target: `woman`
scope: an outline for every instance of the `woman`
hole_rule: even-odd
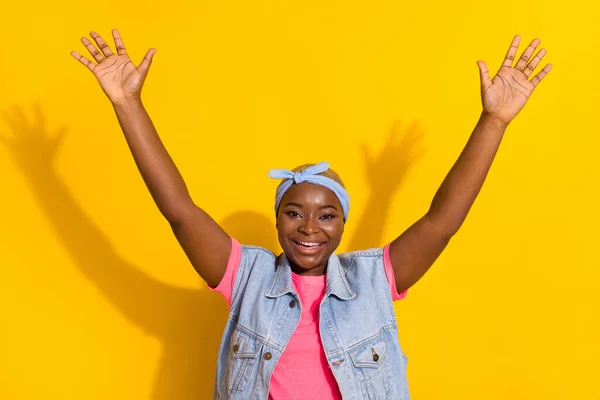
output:
[[[438,190],[427,213],[400,236],[382,248],[335,255],[349,215],[350,200],[341,179],[326,163],[304,165],[292,170],[272,170],[269,176],[282,180],[277,190],[275,202],[278,236],[283,252],[279,257],[262,248],[242,245],[228,236],[212,218],[194,203],[179,172],[161,142],[141,101],[141,90],[156,50],[150,49],[137,68],[130,60],[118,31],[113,30],[116,54],[97,33],[90,33],[98,48],[86,37],[81,40],[96,62],[72,51],[73,56],[92,71],[112,104],[136,164],[159,210],[168,221],[193,266],[209,286],[227,299],[230,312],[219,352],[215,399],[409,399],[406,377],[406,358],[399,344],[393,301],[403,298],[407,290],[424,275],[459,229],[481,188],[507,127],[525,105],[535,88],[552,68],[548,64],[533,78],[532,73],[545,55],[544,48],[535,54],[540,40],[533,40],[514,64],[520,37],[515,37],[496,76],[491,80],[485,62],[479,61],[482,103],[482,113],[463,151]]]

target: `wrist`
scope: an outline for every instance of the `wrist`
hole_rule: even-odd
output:
[[[493,129],[504,132],[509,124],[501,120],[495,116],[484,111],[482,111],[480,118],[480,123],[486,126]]]
[[[137,95],[133,95],[135,96],[125,96],[116,101],[111,102],[114,108],[119,109],[128,109],[132,108],[143,107],[141,96]]]

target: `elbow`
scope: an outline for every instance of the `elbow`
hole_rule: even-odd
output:
[[[181,201],[179,202],[174,202],[159,208],[160,212],[172,227],[178,226],[188,219],[188,217],[192,211],[192,209],[196,207],[193,202]]]
[[[432,228],[445,242],[449,242],[456,234],[462,226],[464,219],[444,218],[430,212],[428,212],[425,217]]]

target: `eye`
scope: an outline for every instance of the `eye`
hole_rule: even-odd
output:
[[[335,218],[335,215],[331,214],[325,214],[320,217],[322,219],[331,219]]]
[[[300,214],[298,212],[294,211],[287,211],[285,214],[293,218],[300,217]]]

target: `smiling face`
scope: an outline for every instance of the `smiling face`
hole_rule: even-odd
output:
[[[344,229],[344,216],[341,205],[336,195],[330,190],[325,187],[304,182],[292,185],[284,195],[280,203],[277,219],[278,236],[280,244],[291,264],[294,272],[300,275],[324,275],[329,257],[339,246]]]

